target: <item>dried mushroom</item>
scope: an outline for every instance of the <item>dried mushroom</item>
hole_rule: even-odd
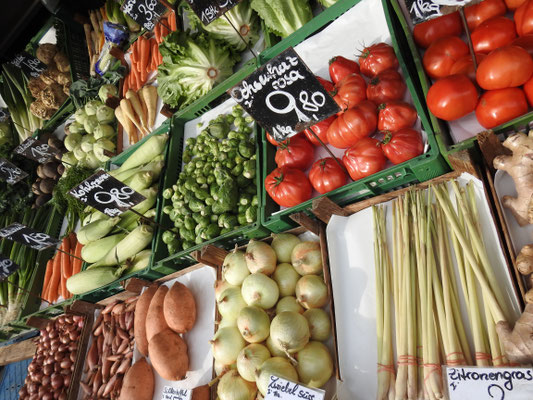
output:
[[[54,57],[58,51],[56,46],[54,44],[46,43],[39,45],[39,46],[36,52],[36,55],[39,60],[48,65],[52,63],[54,61]]]

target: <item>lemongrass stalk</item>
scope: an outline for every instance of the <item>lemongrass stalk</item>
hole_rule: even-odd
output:
[[[378,371],[377,376],[378,380],[377,389],[377,399],[381,400],[385,399],[385,395],[388,390],[387,383],[388,374],[384,374],[382,365],[383,355],[383,325],[384,319],[383,302],[383,298],[385,294],[383,291],[382,272],[382,247],[380,231],[379,212],[377,207],[373,205],[373,220],[374,242],[375,283],[376,291],[376,322],[378,363],[377,370]]]
[[[412,250],[412,246],[410,241],[412,229],[411,228],[411,219],[409,216],[409,205],[412,196],[412,192],[408,192],[404,199],[407,203],[404,210],[405,226],[407,227],[405,241],[407,250],[407,271],[406,275],[407,293],[407,305],[408,323],[407,327],[408,341],[408,382],[407,391],[408,399],[417,399],[417,371],[416,356],[417,352],[416,321],[416,278],[415,267],[416,263],[415,254]]]

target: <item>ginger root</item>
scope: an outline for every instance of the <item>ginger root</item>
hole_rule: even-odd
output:
[[[516,259],[516,264],[517,268],[521,274],[526,275],[533,273],[533,245],[525,245],[521,250],[518,255]]]
[[[495,157],[493,162],[494,168],[505,171],[513,178],[518,196],[514,198],[510,196],[503,196],[502,201],[504,206],[510,209],[520,226],[524,226],[533,222],[533,205],[532,201],[533,189],[533,131],[530,131],[528,135],[521,133],[515,133],[510,136],[503,142],[503,146],[512,151],[512,156],[502,155]]]
[[[496,328],[499,338],[508,359],[512,362],[523,364],[527,364],[533,362],[533,304],[527,304],[525,309],[518,321],[516,323],[512,331],[507,321],[501,321],[497,323]]]

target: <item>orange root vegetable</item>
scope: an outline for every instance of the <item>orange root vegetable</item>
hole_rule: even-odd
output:
[[[141,358],[129,369],[124,377],[124,379],[120,393],[119,400],[129,400],[133,399],[140,400],[151,400],[154,394],[155,382],[154,374],[151,366],[147,363],[146,359]]]
[[[140,68],[141,80],[143,84],[147,81],[149,64],[148,63],[150,58],[150,54],[151,50],[150,41],[144,38],[140,44]]]
[[[523,364],[528,364],[533,362],[533,304],[527,304],[524,311],[512,330],[507,322],[501,321],[496,325],[496,329],[501,342],[504,348],[507,358],[512,362]]]
[[[128,136],[129,142],[130,144],[134,143],[135,131],[135,127],[133,123],[125,116],[120,106],[115,109],[115,115],[120,124],[122,125]]]
[[[129,119],[135,126],[139,131],[142,131],[142,126],[139,120],[135,114],[131,103],[127,98],[123,98],[120,102],[120,106],[122,110],[122,112],[125,118]]]
[[[164,298],[168,291],[168,287],[164,286],[160,286],[156,292],[151,300],[147,313],[146,318],[146,336],[149,344],[153,337],[163,330],[168,329],[168,325],[165,319],[163,310]],[[150,355],[151,358],[151,352]]]
[[[138,129],[145,133],[149,132],[147,128],[147,117],[143,110],[140,100],[136,92],[130,89],[126,94],[125,98],[130,101],[132,107],[134,111],[142,129]]]
[[[164,301],[163,309],[166,322],[172,330],[178,333],[185,333],[191,330],[195,323],[196,319],[196,303],[192,292],[184,285],[179,282],[175,282],[166,295]]]
[[[172,380],[183,380],[189,368],[188,350],[187,345],[180,335],[167,328],[152,337],[149,341],[148,350],[150,356],[150,360],[154,369],[163,379]]]
[[[61,276],[61,259],[59,251],[55,256],[53,260],[52,270],[52,274],[50,280],[49,290],[47,298],[51,302],[55,302],[58,297],[58,290],[60,282]],[[62,249],[62,244],[59,248]]]
[[[176,16],[174,12],[171,12],[168,18],[169,22],[170,25],[169,25],[172,31],[177,31]]]
[[[82,267],[81,253],[83,246],[81,243],[77,242],[75,249],[74,254],[77,258],[74,258],[74,260],[72,266],[72,275],[74,275],[80,272]]]
[[[140,353],[147,357],[148,354],[148,341],[146,335],[146,319],[149,306],[152,299],[158,288],[158,287],[154,285],[146,289],[139,298],[136,304],[134,318],[134,332],[135,342]]]

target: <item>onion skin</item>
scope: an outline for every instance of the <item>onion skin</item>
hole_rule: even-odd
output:
[[[235,286],[231,286],[225,290],[221,295],[218,304],[218,310],[222,317],[231,320],[236,320],[240,311],[248,305],[243,298],[241,288]]]
[[[225,365],[229,365],[235,363],[239,353],[246,344],[237,327],[226,327],[218,330],[215,334],[211,343],[213,356],[216,360]]]
[[[240,377],[238,371],[232,370],[223,375],[218,384],[217,390],[217,394],[220,400],[254,400],[257,393],[257,388],[255,384],[247,381]]]
[[[291,311],[296,312],[300,314],[303,314],[305,310],[298,302],[295,296],[287,296],[282,298],[278,301],[278,302],[276,306],[276,314],[278,314],[284,311]]]
[[[266,309],[272,308],[277,303],[279,296],[279,289],[275,281],[262,273],[253,273],[244,280],[241,290],[242,296],[247,305],[252,306],[257,306]]]
[[[241,350],[237,359],[237,370],[242,378],[250,382],[256,382],[256,371],[267,359],[271,358],[271,354],[267,347],[261,344],[253,343]]]
[[[225,258],[223,264],[223,269],[222,271],[224,279],[231,285],[240,286],[245,278],[250,274],[244,252],[235,249],[234,251],[229,253]]]
[[[258,343],[264,341],[269,336],[270,320],[268,314],[261,308],[253,306],[248,306],[241,310],[237,319],[237,326],[243,338],[250,343]]]
[[[286,233],[280,233],[278,234],[273,234],[271,235],[273,239],[271,245],[275,252],[277,257],[278,263],[291,263],[291,255],[293,250],[295,246],[302,241],[296,236],[292,234]]]
[[[270,336],[275,345],[280,348],[289,353],[293,353],[299,351],[308,343],[310,335],[307,320],[302,315],[295,312],[285,311],[275,316],[271,323],[270,330]]]
[[[257,273],[262,273],[266,275],[271,275],[275,270],[277,262],[277,257],[275,251],[267,243],[254,240],[250,240],[246,249],[245,257],[248,269],[252,274]]]
[[[301,275],[320,274],[322,271],[322,259],[320,243],[315,241],[305,241],[296,245],[293,250],[291,256],[291,263],[295,270]]]
[[[329,315],[322,309],[318,308],[306,310],[302,315],[307,319],[310,331],[311,340],[318,341],[326,341],[330,337],[331,333],[331,323]]]
[[[305,385],[316,388],[322,387],[330,378],[333,372],[333,362],[330,354],[326,346],[320,342],[314,341],[310,341],[303,349],[296,353],[295,357],[298,361],[296,368],[300,381]]]
[[[276,282],[279,288],[279,292],[281,297],[289,296],[293,296],[295,294],[296,282],[300,279],[301,275],[295,270],[291,264],[287,263],[280,263],[277,267],[272,276],[272,277]]]
[[[316,308],[320,308],[326,305],[329,300],[327,287],[321,277],[314,275],[304,275],[298,282],[296,286],[296,296],[300,304],[307,309]]]

